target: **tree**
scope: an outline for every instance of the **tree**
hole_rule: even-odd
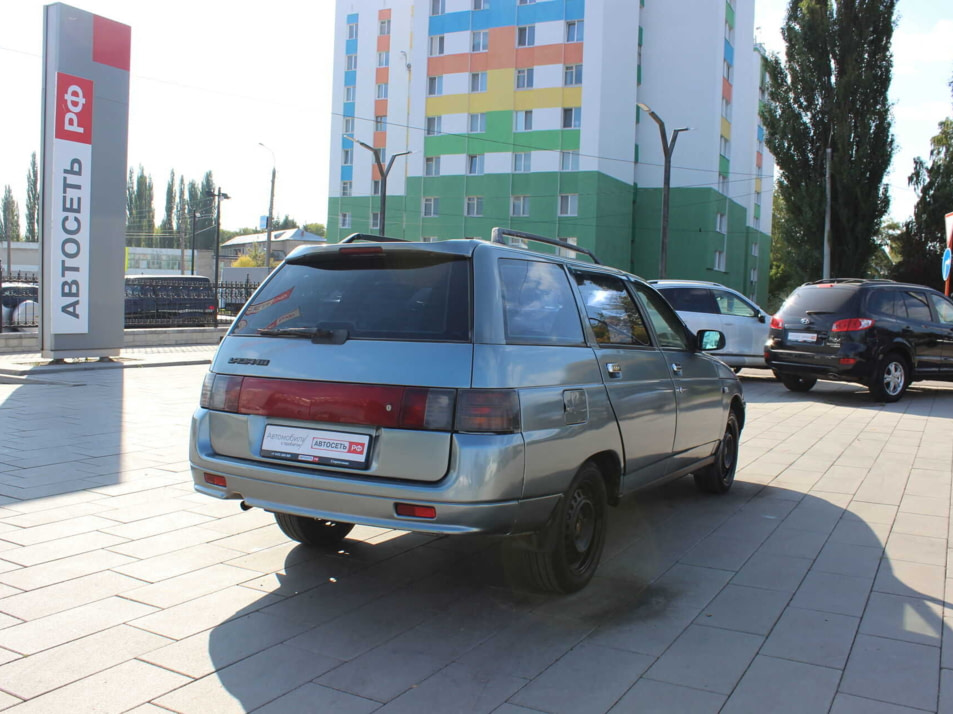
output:
[[[154,237],[155,229],[154,195],[152,178],[145,173],[144,169],[140,164],[137,175],[130,167],[127,182],[127,222],[126,227],[127,245],[134,246],[153,247],[155,242]]]
[[[5,242],[21,241],[19,207],[13,196],[12,190],[10,185],[6,185],[4,191],[2,201],[0,204],[0,236]]]
[[[883,180],[894,152],[888,93],[892,72],[891,46],[896,0],[790,0],[782,35],[786,45],[786,62],[774,54],[766,60],[769,99],[760,110],[768,144],[780,173],[775,195],[785,201],[788,219],[774,239],[788,244],[792,272],[810,278],[821,277],[823,258],[826,150],[831,147],[831,276],[863,277],[877,249],[876,237],[889,206],[889,196]]]
[[[309,223],[302,226],[302,229],[307,232],[320,236],[324,237],[326,234],[326,229],[324,224],[318,223]]]
[[[171,170],[167,185],[164,212],[164,217],[160,225],[160,231],[164,234],[172,234],[175,230],[175,218],[176,194],[175,171]]]
[[[265,251],[263,246],[257,243],[250,246],[248,252],[240,256],[232,263],[232,267],[263,267],[265,264]]]
[[[31,154],[31,161],[27,176],[26,221],[26,226],[25,241],[37,242],[39,238],[38,223],[39,225],[39,189],[37,159],[36,151]]]

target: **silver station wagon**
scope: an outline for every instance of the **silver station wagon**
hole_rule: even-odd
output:
[[[422,243],[354,235],[335,245],[297,248],[269,277],[247,303],[222,342],[206,377],[191,429],[190,461],[197,491],[271,511],[287,536],[310,546],[336,544],[357,524],[437,534],[504,533],[507,559],[533,588],[570,593],[585,586],[596,571],[605,542],[608,505],[638,489],[692,473],[703,491],[723,494],[732,486],[745,410],[741,385],[730,368],[704,352],[724,347],[724,334],[708,329],[693,335],[659,293],[636,276],[598,264],[593,254],[562,241],[495,228],[492,241],[462,240]],[[507,244],[506,238],[542,243],[546,254]],[[561,256],[569,252],[586,254],[595,262]]]

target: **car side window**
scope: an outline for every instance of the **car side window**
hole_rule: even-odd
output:
[[[565,272],[560,265],[545,262],[508,259],[500,259],[499,266],[503,303],[505,336],[508,342],[540,344],[584,344],[584,339],[578,308]]]
[[[712,292],[721,314],[726,315],[742,317],[756,318],[759,313],[748,303],[739,297],[731,293],[713,288]]]
[[[683,350],[690,350],[688,338],[683,324],[666,300],[653,290],[636,282],[630,283],[640,296],[645,304],[648,318],[652,323],[656,333],[660,347],[665,348]]]
[[[891,290],[876,290],[871,293],[868,304],[868,310],[871,314],[892,317],[906,317],[906,311],[903,306],[897,304],[898,292]]]
[[[714,314],[718,314],[719,308],[712,296],[711,292],[708,288],[694,287],[675,287],[660,289],[660,291],[673,308],[678,311]]]
[[[946,298],[936,295],[930,294],[930,298],[938,317],[938,321],[944,324],[953,325],[953,304]]]
[[[626,290],[623,282],[617,278],[607,275],[574,271],[574,277],[583,299],[592,329],[599,345],[625,345],[646,346],[650,344],[647,327],[638,306]]]
[[[928,304],[926,295],[922,292],[909,290],[902,293],[903,299],[909,318],[915,321],[932,322],[932,315]]]

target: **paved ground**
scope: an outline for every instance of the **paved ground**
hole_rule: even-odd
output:
[[[36,369],[21,356],[0,358],[0,710],[15,712],[411,712],[833,712],[837,714],[953,711],[953,657],[946,600],[952,465],[953,385],[916,386],[898,406],[873,405],[862,388],[824,383],[807,395],[794,395],[756,371],[743,372],[749,407],[738,483],[728,497],[701,496],[688,478],[638,497],[613,511],[607,556],[589,589],[570,597],[540,596],[512,588],[498,565],[492,539],[443,539],[358,527],[339,553],[318,552],[287,542],[268,515],[193,493],[186,458],[188,424],[211,349],[202,348],[123,353],[123,365],[179,364],[138,369]]]

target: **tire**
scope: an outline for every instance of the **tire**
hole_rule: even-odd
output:
[[[898,401],[904,394],[910,382],[910,368],[906,359],[897,352],[891,352],[881,358],[876,365],[869,386],[870,395],[877,401],[889,403]]]
[[[788,390],[795,392],[807,392],[811,390],[817,382],[817,378],[810,378],[789,374],[776,373],[777,377]]]
[[[346,537],[353,528],[354,524],[317,519],[282,513],[274,513],[276,522],[283,533],[291,539],[306,545],[321,546],[336,545]]]
[[[543,550],[521,550],[514,553],[519,559],[522,574],[533,588],[547,592],[572,593],[582,589],[590,582],[598,566],[605,544],[608,508],[605,482],[599,468],[590,461],[580,468],[559,504],[550,522],[540,535],[544,545]]]
[[[714,462],[694,475],[696,487],[702,492],[720,494],[728,492],[732,486],[737,468],[740,430],[736,414],[732,410],[729,414],[725,431],[716,453]]]

